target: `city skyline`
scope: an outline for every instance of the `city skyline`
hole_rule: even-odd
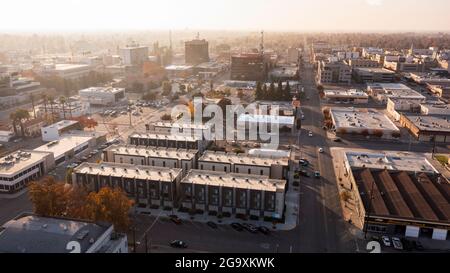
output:
[[[129,0],[125,5],[120,0],[106,1],[100,0],[87,2],[82,0],[73,0],[58,2],[48,0],[38,1],[20,0],[3,4],[4,9],[10,11],[0,17],[0,32],[30,32],[87,31],[91,32],[102,31],[125,30],[199,29],[210,30],[255,30],[264,29],[268,31],[302,31],[306,32],[323,31],[337,32],[350,31],[366,32],[427,31],[450,31],[450,24],[446,12],[450,7],[450,2],[442,0],[429,0],[425,6],[416,0],[410,1],[402,0],[388,1],[380,0],[304,1],[283,0],[279,1],[269,0],[263,1],[249,0],[245,1],[227,0],[208,1],[204,0],[184,1],[171,0],[162,2]]]

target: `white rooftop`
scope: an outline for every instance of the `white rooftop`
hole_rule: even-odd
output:
[[[437,171],[426,158],[424,155],[414,153],[406,152],[372,152],[346,151],[345,155],[350,166],[351,167],[363,167],[375,169],[383,169],[404,171],[437,173]]]
[[[115,93],[122,92],[126,89],[122,88],[104,87],[90,87],[85,89],[79,90],[79,94],[105,93]]]
[[[281,116],[269,115],[249,114],[241,114],[238,119],[238,124],[239,122],[262,123],[273,123],[281,125],[286,125],[293,126],[294,124],[294,117],[290,116]]]
[[[211,126],[208,124],[203,124],[193,123],[195,122],[190,123],[166,122],[156,122],[152,124],[156,127],[176,128],[196,129],[208,130]]]
[[[181,183],[190,183],[206,185],[222,186],[225,187],[258,190],[270,191],[274,192],[279,191],[284,191],[286,180],[271,179],[266,176],[232,173],[221,172],[201,170],[195,169],[191,169],[187,175],[182,179]]]
[[[263,166],[280,165],[287,166],[289,161],[288,157],[283,158],[258,155],[241,154],[209,151],[206,151],[199,159],[199,161],[204,161],[217,162],[237,164],[243,164],[259,166]]]
[[[395,124],[384,114],[374,109],[356,108],[350,107],[346,108],[342,107],[334,107],[330,109],[330,111],[336,128],[356,128],[373,130],[377,129],[382,130],[392,130],[397,131],[399,130]]]
[[[59,158],[69,151],[76,148],[84,145],[88,143],[93,137],[89,136],[75,135],[63,135],[57,140],[43,145],[33,150],[44,152],[50,152],[54,154],[54,158],[57,159]]]
[[[55,70],[62,71],[74,69],[83,68],[88,68],[89,66],[90,65],[82,64],[55,64]]]
[[[47,129],[51,129],[55,128],[59,130],[61,130],[65,128],[73,125],[78,123],[78,121],[70,120],[62,120],[60,121],[50,125],[43,128],[44,130]]]
[[[9,154],[1,158],[0,159],[0,176],[10,176],[25,169],[27,169],[34,165],[35,165],[49,155],[49,152],[31,151],[20,151],[20,150]]]
[[[368,98],[368,95],[364,92],[362,90],[354,89],[346,89],[342,90],[325,90],[324,93],[326,97],[353,97]]]
[[[156,139],[165,140],[184,141],[196,141],[201,140],[201,137],[197,137],[195,134],[191,136],[187,136],[183,134],[178,135],[168,134],[148,133],[134,133],[129,135],[130,138],[137,138]]]
[[[183,160],[190,160],[196,156],[197,150],[178,149],[161,147],[154,147],[122,145],[112,145],[104,151],[110,151],[116,153],[114,154],[134,155],[138,156],[155,157],[173,158]]]

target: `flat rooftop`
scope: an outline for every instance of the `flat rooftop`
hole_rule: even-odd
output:
[[[450,133],[450,117],[445,115],[413,115],[405,114],[404,116],[414,124],[419,130],[424,131],[437,131],[441,132]]]
[[[411,89],[411,88],[401,83],[367,83],[367,87],[369,88],[386,89],[391,89],[389,90],[396,89]]]
[[[182,134],[178,135],[167,134],[155,133],[133,133],[128,136],[131,138],[135,138],[154,139],[163,140],[184,141],[197,141],[201,140],[201,138],[194,135],[190,136],[186,136]]]
[[[105,87],[90,87],[85,89],[79,90],[79,94],[88,93],[111,93],[113,94],[125,91],[125,89],[123,88]]]
[[[211,128],[212,127],[208,124],[189,123],[165,122],[156,122],[151,124],[155,126],[156,127],[175,128],[195,129],[207,130]]]
[[[198,161],[218,162],[222,163],[241,164],[251,165],[258,166],[266,166],[270,167],[272,165],[280,165],[287,166],[289,162],[289,158],[287,156],[286,158],[274,157],[259,155],[240,154],[232,153],[218,152],[210,151],[206,151],[199,159]]]
[[[377,169],[384,169],[396,171],[422,172],[427,173],[439,173],[426,158],[424,155],[406,152],[370,152],[348,151],[344,153],[350,167]]]
[[[193,68],[193,66],[187,65],[170,65],[165,67],[166,70],[181,71],[189,70]]]
[[[181,183],[191,183],[205,185],[219,186],[246,189],[257,190],[272,191],[270,192],[284,191],[286,185],[286,181],[284,180],[271,179],[266,176],[232,173],[221,172],[200,170],[195,169],[191,169],[187,175],[182,179]]]
[[[368,96],[364,91],[356,89],[344,89],[340,90],[326,90],[324,91],[325,97],[344,97],[363,98],[368,98]]]
[[[294,124],[294,117],[290,116],[281,116],[269,115],[249,114],[241,114],[238,118],[237,123],[241,122],[260,123],[268,123],[272,124],[273,123],[281,125],[286,125],[293,126]]]
[[[44,152],[49,152],[53,153],[55,160],[65,155],[69,151],[76,148],[84,145],[88,143],[93,137],[89,136],[75,135],[62,135],[58,140],[50,142],[39,147],[33,150]]]
[[[102,164],[84,162],[73,170],[74,173],[87,174],[105,176],[120,177],[133,179],[152,180],[156,181],[160,180],[169,182],[176,178],[181,172],[181,169],[173,168],[168,168],[149,166],[133,165],[129,164],[109,163],[100,163]]]
[[[3,226],[4,230],[0,232],[0,253],[67,253],[71,252],[65,248],[70,241],[75,241],[80,243],[82,253],[87,251],[93,244],[88,241],[92,240],[95,242],[112,226],[109,224],[98,224],[76,220],[57,218],[42,217],[33,215],[18,217],[8,222]]]
[[[421,108],[427,111],[428,113],[428,115],[434,115],[450,117],[450,104],[431,104],[427,103],[425,104],[421,104]]]
[[[104,151],[110,151],[116,154],[139,156],[169,158],[173,158],[183,160],[190,160],[194,158],[198,152],[197,150],[179,149],[160,147],[135,146],[132,145],[114,145],[109,147]]]
[[[330,111],[336,128],[356,128],[373,130],[377,129],[382,130],[390,130],[397,131],[399,130],[395,124],[385,115],[375,109],[355,108],[351,107],[347,108],[341,107],[334,107],[330,109]]]
[[[78,123],[78,121],[70,120],[62,120],[60,121],[45,127],[43,127],[44,131],[46,129],[52,129],[57,128],[55,129],[60,130],[70,126],[74,125]]]
[[[428,221],[436,223],[450,224],[450,184],[440,178],[428,173],[409,173],[405,171],[373,170],[364,168],[360,169],[352,170],[363,204],[366,210],[370,209],[370,214],[375,216],[398,218],[409,220],[424,221]]]
[[[10,176],[22,171],[22,170],[27,169],[33,166],[42,161],[50,153],[46,152],[36,151],[31,151],[27,150],[21,151],[20,150],[9,154],[1,158],[0,159],[0,176]]]
[[[55,64],[55,70],[60,71],[65,71],[75,69],[85,68],[89,68],[89,65],[83,64]]]
[[[377,73],[390,74],[394,74],[396,73],[392,71],[384,68],[370,68],[361,67],[357,68],[353,68],[358,72],[367,74],[372,73]]]

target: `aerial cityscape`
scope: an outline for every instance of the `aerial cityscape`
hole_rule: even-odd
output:
[[[66,0],[57,2],[21,0],[3,4],[7,11],[0,21],[0,253],[169,253],[173,255],[200,253],[256,253],[260,254],[297,253],[450,253],[450,17],[450,2],[438,0],[422,3],[422,13],[409,11],[405,0],[281,1],[190,0],[186,1],[84,1]],[[182,267],[196,267],[183,259]]]

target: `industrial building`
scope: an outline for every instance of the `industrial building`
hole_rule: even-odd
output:
[[[73,169],[72,178],[73,183],[78,186],[83,186],[92,191],[98,191],[104,187],[117,187],[121,189],[131,198],[135,199],[135,204],[139,207],[167,207],[174,208],[176,205],[176,194],[181,178],[182,170],[177,168],[164,168],[160,167],[113,163],[103,163],[99,164],[91,163],[84,163]]]
[[[400,131],[394,123],[384,114],[374,109],[362,109],[350,107],[346,108],[333,107],[330,110],[331,117],[333,122],[333,126],[337,134],[344,135],[374,136],[382,138],[388,138],[388,139],[400,137]]]
[[[0,253],[128,253],[128,244],[126,234],[116,232],[113,225],[108,223],[97,223],[66,218],[46,217],[24,213],[5,223],[0,229]],[[75,248],[79,245],[79,249]]]
[[[197,167],[197,163],[198,151],[196,150],[178,149],[161,147],[139,146],[113,145],[103,151],[103,160],[106,162],[120,163],[140,165],[155,166],[160,167],[181,168],[184,175],[191,169]]]
[[[263,54],[257,53],[244,53],[246,54],[233,55],[231,58],[231,80],[240,81],[264,81],[266,77],[266,66]]]
[[[407,237],[427,237],[438,240],[448,240],[450,237],[448,233],[450,229],[450,183],[439,175],[432,165],[422,156],[410,154],[404,152],[393,153],[395,152],[384,153],[346,152],[345,168],[353,189],[358,215],[364,224],[364,230],[377,233],[401,234]]]
[[[222,152],[206,151],[198,160],[198,169],[203,170],[228,172],[245,174],[256,175],[262,175],[267,176],[273,179],[286,179],[288,176],[290,158],[288,157],[283,158],[267,156],[260,156],[245,154],[228,153]]]
[[[379,103],[386,104],[389,98],[396,99],[406,99],[413,103],[418,104],[422,103],[426,101],[426,97],[414,90],[403,84],[397,83],[380,83],[371,83],[367,84],[367,90],[368,94],[374,98],[374,100],[378,101]]]
[[[189,209],[198,212],[207,212],[211,214],[232,216],[231,214],[254,217],[258,218],[261,217],[272,219],[279,219],[283,217],[285,205],[285,191],[286,181],[282,180],[270,179],[265,176],[220,172],[216,172],[201,170],[192,170],[180,181],[180,190],[179,203],[181,208]]]
[[[19,150],[0,158],[0,193],[12,193],[22,190],[30,182],[38,179],[44,175],[55,167],[55,161],[52,153],[48,152],[34,151],[30,151],[26,150],[22,151]]]
[[[422,115],[403,113],[400,117],[400,123],[403,127],[407,128],[414,137],[420,141],[430,142],[445,143],[450,143],[450,119],[448,115]]]

